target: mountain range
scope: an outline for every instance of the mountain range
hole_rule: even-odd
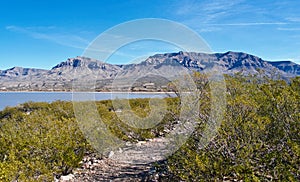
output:
[[[116,88],[111,85],[117,85],[117,90],[121,91],[130,89],[134,91],[160,91],[166,88],[167,83],[174,78],[181,76],[185,73],[194,71],[201,72],[208,70],[216,70],[219,72],[232,75],[238,72],[245,75],[254,74],[263,74],[267,76],[275,75],[281,78],[288,79],[296,76],[300,76],[300,65],[290,61],[278,61],[274,62],[265,60],[253,55],[241,52],[232,52],[208,54],[204,53],[185,52],[156,54],[139,63],[119,65],[111,64],[96,60],[91,58],[83,57],[70,58],[65,61],[58,64],[49,70],[42,69],[15,67],[6,70],[0,71],[0,90],[5,91],[71,91],[73,82],[90,83],[94,85],[93,89],[97,91],[108,91]]]

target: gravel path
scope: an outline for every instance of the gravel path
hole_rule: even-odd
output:
[[[162,161],[165,157],[164,156],[167,151],[167,141],[163,139],[155,139],[147,141],[141,141],[135,144],[129,144],[125,147],[117,151],[111,152],[108,157],[100,158],[94,157],[96,156],[91,157],[91,155],[85,157],[81,163],[82,166],[74,171],[73,174],[66,176],[62,176],[59,181],[81,182],[100,181],[154,181],[152,182],[159,181],[159,174],[155,169],[154,162],[158,161]]]
[[[104,159],[100,160],[90,165],[86,165],[82,168],[76,170],[73,179],[68,181],[80,182],[79,181],[87,182],[94,181],[158,181],[155,179],[155,175],[152,175],[155,171],[151,164],[134,164],[124,163],[107,158]]]
[[[174,125],[173,130],[172,129],[166,137],[150,139],[147,141],[140,141],[136,143],[126,143],[124,147],[109,153],[108,157],[99,159],[95,157],[87,156],[83,159],[81,168],[74,170],[74,173],[67,176],[62,176],[59,181],[83,182],[98,181],[160,181],[159,178],[165,178],[166,174],[161,174],[155,170],[154,162],[162,162],[169,155],[176,151],[183,141],[185,141],[191,132],[194,124],[186,123],[184,127],[180,127],[180,122],[178,125]]]

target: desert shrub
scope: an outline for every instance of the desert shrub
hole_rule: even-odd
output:
[[[186,144],[181,147],[175,154],[168,158],[166,166],[170,173],[169,176],[175,179],[190,181],[209,181],[232,180],[254,181],[269,180],[292,181],[298,181],[300,178],[299,168],[300,160],[299,156],[300,152],[300,109],[299,90],[300,86],[299,77],[292,79],[290,83],[280,80],[271,80],[266,78],[258,80],[256,77],[243,77],[237,76],[233,77],[227,76],[226,80],[227,84],[227,110],[224,119],[216,137],[203,149],[198,143],[202,130],[198,129]]]
[[[65,112],[72,111],[68,106],[72,106],[64,102],[56,102],[51,104],[43,103],[27,103],[22,106],[15,108],[8,108],[1,112],[0,143],[0,181],[11,181],[15,180],[22,181],[53,181],[53,175],[69,174],[73,168],[77,167],[83,156],[87,148],[87,144],[79,129],[75,120],[70,113]],[[8,118],[8,115],[3,113],[10,113]],[[65,106],[68,108],[63,108]]]
[[[52,103],[38,103],[28,102],[16,107],[9,107],[0,112],[0,181],[51,181],[57,176],[69,174],[72,170],[78,166],[83,157],[86,152],[94,152],[94,150],[86,140],[81,131],[75,117],[72,102],[57,101]],[[145,140],[157,136],[164,128],[163,126],[149,129],[143,129],[132,127],[121,121],[112,109],[112,101],[107,100],[105,101],[97,101],[96,105],[101,118],[113,135],[123,140],[134,142],[140,140]],[[133,112],[140,114],[140,117],[146,117],[149,109],[149,99],[132,99],[130,102]],[[169,116],[163,119],[165,124],[173,117],[177,107],[175,107],[178,103],[178,99],[174,98],[167,99],[169,107]]]

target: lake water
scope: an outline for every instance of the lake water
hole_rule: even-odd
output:
[[[118,93],[106,92],[86,93],[82,93],[62,92],[0,92],[0,110],[3,110],[5,107],[10,106],[17,106],[17,105],[22,103],[31,101],[36,102],[51,102],[59,100],[65,101],[80,100],[105,100],[117,98],[149,98],[158,97],[162,98],[164,97],[168,97],[168,94],[164,93],[136,93],[132,92],[128,93]]]

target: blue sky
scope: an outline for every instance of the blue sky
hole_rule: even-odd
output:
[[[65,0],[50,0],[46,1],[28,0],[7,0],[0,2],[0,36],[1,70],[16,66],[42,68],[49,69],[58,63],[72,57],[80,56],[86,47],[102,32],[114,26],[127,21],[143,18],[160,18],[167,19],[181,23],[196,31],[209,45],[214,52],[239,51],[250,53],[258,56],[266,60],[291,60],[300,64],[300,15],[299,10],[300,0],[272,0],[255,0],[251,1],[235,0],[207,0],[203,1],[189,0],[134,0],[130,1],[114,0],[85,1]],[[155,46],[152,42],[143,44],[148,46],[148,53],[168,51],[177,51],[177,48],[159,43]],[[123,58],[119,55],[118,59]]]

